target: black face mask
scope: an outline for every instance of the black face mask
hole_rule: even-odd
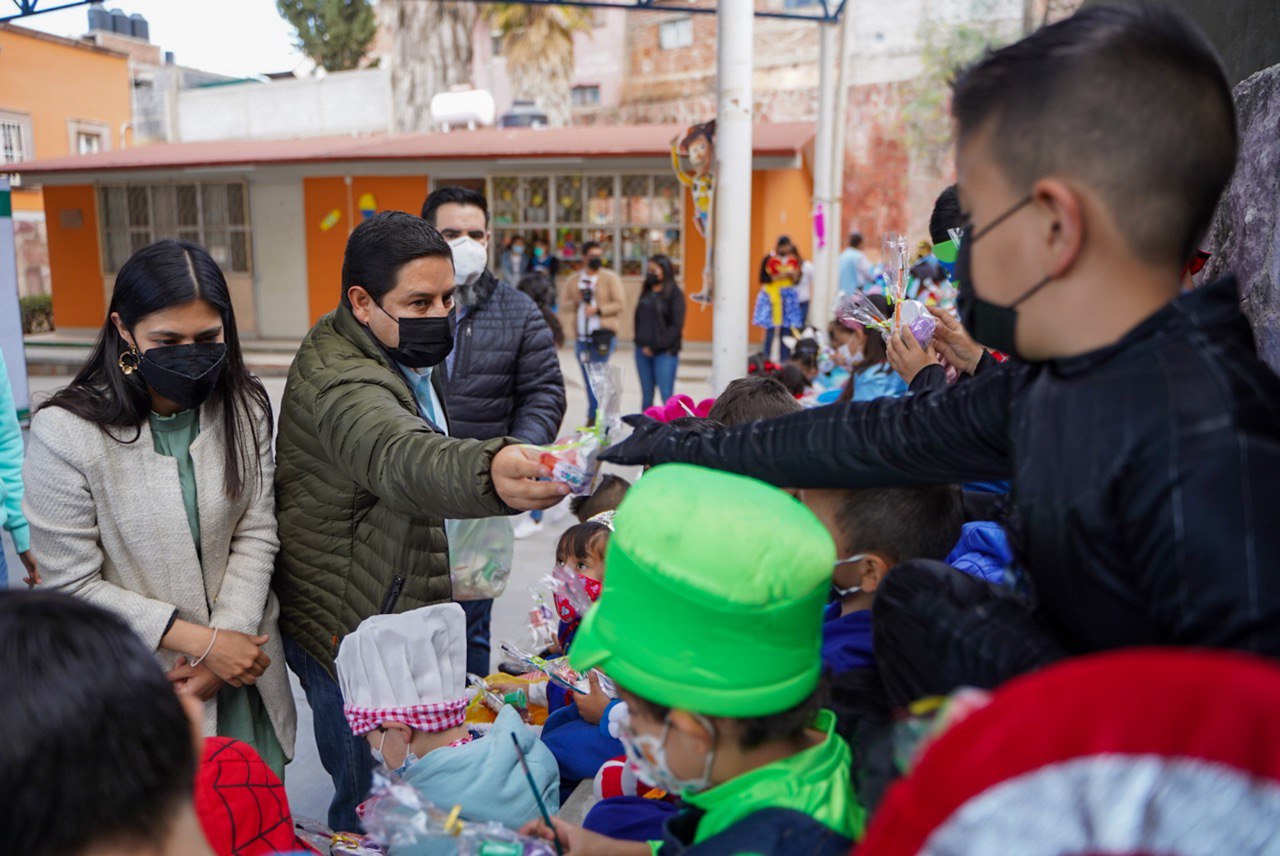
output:
[[[450,316],[419,318],[394,318],[377,302],[378,309],[398,323],[399,347],[392,348],[383,344],[390,356],[398,363],[412,369],[421,369],[435,366],[444,360],[453,348],[453,320]]]
[[[644,287],[651,288],[659,284],[663,280],[658,276],[649,272],[646,276],[643,282]]]
[[[603,259],[599,258],[590,258],[587,262],[588,268],[592,271],[597,271],[601,269],[603,265]]]
[[[958,282],[957,309],[961,323],[979,344],[1010,354],[1016,354],[1016,308],[1051,281],[1052,277],[1046,276],[1008,306],[1000,306],[978,296],[974,288],[971,267],[972,244],[1033,200],[1029,195],[1002,214],[980,231],[976,233],[970,223],[965,225],[955,264],[955,277]]]
[[[143,352],[139,360],[138,371],[153,392],[186,410],[197,408],[206,401],[219,382],[225,366],[226,354],[226,343],[205,342],[192,344],[155,347]]]

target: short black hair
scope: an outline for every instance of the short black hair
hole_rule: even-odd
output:
[[[486,227],[490,224],[490,216],[485,195],[470,189],[458,186],[446,186],[438,188],[429,194],[423,204],[421,217],[434,227],[437,223],[436,218],[439,208],[446,204],[456,204],[475,207],[484,212]]]
[[[595,491],[589,496],[574,497],[570,502],[570,512],[581,523],[601,513],[617,509],[626,493],[631,486],[630,482],[616,475],[606,474],[602,478]]]
[[[582,245],[581,252],[584,257],[593,249],[602,249],[602,243],[595,241],[587,241]]]
[[[684,416],[672,420],[667,424],[673,428],[686,430],[696,436],[711,436],[725,429],[728,426],[708,417]]]
[[[771,742],[793,740],[801,737],[806,730],[813,727],[821,710],[827,706],[829,691],[826,679],[822,679],[813,693],[796,705],[778,713],[755,717],[732,718],[732,722],[738,733],[738,743],[742,749],[750,750]],[[628,691],[632,703],[655,721],[665,721],[672,708],[657,704]],[[716,721],[724,721],[731,718],[715,717]]]
[[[452,261],[452,251],[440,233],[424,219],[399,211],[383,211],[361,222],[351,233],[346,246],[342,271],[342,305],[350,307],[348,292],[351,287],[359,284],[376,301],[380,302],[387,293],[394,289],[399,271],[408,262],[425,257],[444,257]]]
[[[709,412],[708,417],[730,427],[751,422],[776,418],[798,412],[804,409],[782,382],[773,376],[752,375],[732,381],[717,399]]]
[[[603,523],[588,520],[569,527],[561,536],[556,546],[556,562],[565,562],[574,557],[584,557],[593,552],[604,555],[612,529]]]
[[[1167,7],[1145,4],[1137,6],[1092,5],[1011,45],[992,52],[958,76],[953,85],[952,110],[957,122],[959,142],[986,132],[992,159],[1015,188],[1025,193],[1041,177],[1057,174],[1079,179],[1101,196],[1133,253],[1162,262],[1186,263],[1195,251],[1236,165],[1237,129],[1230,88],[1217,53],[1202,31],[1185,16]]]
[[[929,223],[930,240],[935,244],[941,243],[951,240],[949,230],[962,228],[963,222],[963,215],[957,191],[956,185],[952,184],[944,189],[936,199]]]
[[[849,235],[849,247],[856,249],[860,248],[863,242],[863,237],[860,232],[854,231]]]
[[[963,518],[960,490],[954,485],[939,486],[853,489],[843,491],[835,522],[843,534],[848,548],[854,553],[878,552],[894,564],[918,558],[945,559],[959,539]]]
[[[164,842],[184,805],[191,803],[196,762],[189,721],[158,660],[119,617],[84,601],[57,593],[0,591],[0,685],[8,688],[0,697],[0,827],[5,831],[4,851],[37,856],[68,856],[106,845],[150,852]]]

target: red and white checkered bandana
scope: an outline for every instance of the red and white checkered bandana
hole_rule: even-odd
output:
[[[401,722],[423,733],[436,733],[464,724],[468,701],[465,697],[454,701],[405,707],[385,708],[371,708],[348,705],[344,706],[344,713],[354,735],[360,736],[376,729],[385,721]]]

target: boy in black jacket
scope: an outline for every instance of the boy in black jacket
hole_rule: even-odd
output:
[[[1180,272],[1197,247],[1235,165],[1237,136],[1229,88],[1215,51],[1196,27],[1169,9],[1094,6],[990,55],[959,77],[954,87],[959,195],[968,219],[957,267],[962,321],[977,341],[1022,358],[957,385],[897,399],[838,405],[699,438],[647,423],[605,457],[621,463],[682,461],[739,472],[791,487],[891,486],[1008,478],[1014,482],[1011,540],[1046,630],[1071,654],[1141,644],[1199,645],[1280,654],[1280,530],[1272,510],[1280,473],[1280,380],[1259,359],[1231,277],[1179,297]],[[954,637],[958,608],[919,625],[945,641],[952,668],[920,682],[925,690],[943,691],[964,681],[967,653],[980,656],[982,636]],[[877,628],[888,590],[902,585],[924,594],[928,581],[894,574],[877,600]]]

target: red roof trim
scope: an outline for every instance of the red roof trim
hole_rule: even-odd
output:
[[[96,154],[32,160],[9,168],[24,174],[45,174],[322,163],[359,161],[390,162],[409,160],[463,160],[640,157],[669,157],[671,139],[684,129],[676,125],[635,125],[557,128],[553,129],[484,129],[443,133],[257,141],[240,140],[163,144],[113,150]],[[813,123],[765,123],[754,126],[754,155],[759,156],[796,156],[814,138]]]

